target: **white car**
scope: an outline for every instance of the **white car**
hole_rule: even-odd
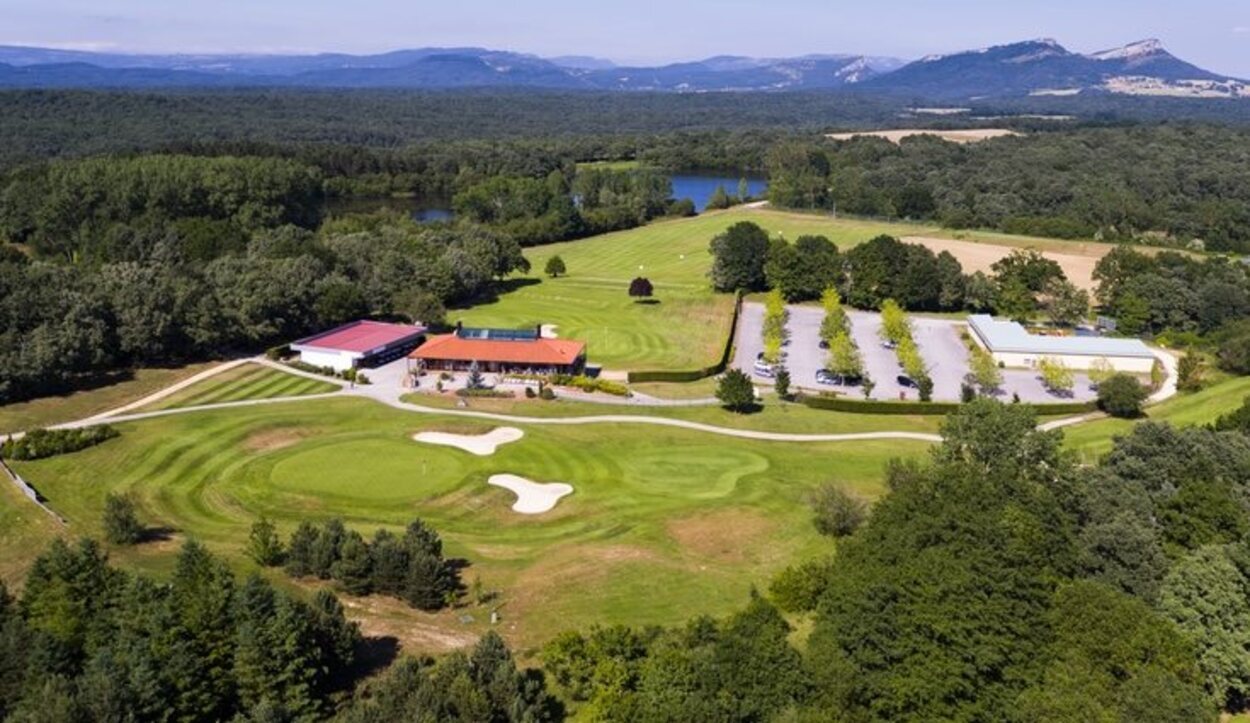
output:
[[[753,366],[753,373],[759,376],[772,378],[776,375],[773,366],[761,360],[756,360]]]

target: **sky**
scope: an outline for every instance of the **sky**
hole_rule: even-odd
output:
[[[653,64],[725,54],[778,57],[817,53],[882,55],[911,58],[1049,36],[1076,52],[1092,52],[1147,38],[1159,38],[1175,55],[1213,71],[1250,79],[1250,0],[773,0],[616,0],[610,3],[576,0],[209,0],[0,0],[0,44],[137,52],[234,53],[374,52],[428,46],[478,46],[544,55],[589,55],[627,64]]]

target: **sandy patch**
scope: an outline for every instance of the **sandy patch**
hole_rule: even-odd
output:
[[[520,514],[540,514],[551,510],[561,498],[573,492],[573,487],[565,483],[538,483],[512,474],[496,474],[488,478],[488,484],[504,488],[513,492],[518,498],[512,509]]]
[[[969,274],[979,271],[992,275],[991,264],[1013,253],[1012,247],[966,241],[925,237],[903,237],[902,242],[925,245],[935,253],[949,251],[961,264],[965,273]],[[1099,259],[1108,252],[1109,248],[1075,244],[1083,253],[1059,253],[1047,251],[1042,252],[1043,256],[1058,263],[1071,283],[1082,289],[1092,292],[1098,287],[1092,275]]]
[[[843,141],[862,136],[869,136],[882,138],[896,144],[900,143],[904,138],[922,135],[928,135],[935,136],[945,141],[962,144],[977,142],[993,138],[1022,135],[1015,131],[999,128],[983,129],[940,130],[920,129],[906,129],[879,131],[826,134],[829,139]]]
[[[253,452],[268,452],[292,446],[311,435],[311,430],[293,428],[263,430],[249,435],[244,441],[243,445],[246,450]]]
[[[769,547],[760,543],[771,533],[775,525],[767,518],[749,510],[732,509],[670,521],[666,526],[669,534],[684,550],[697,556],[720,562],[743,562],[756,556]]]
[[[542,324],[540,327],[540,335],[542,338],[553,339],[558,338],[558,332],[557,334],[558,325],[552,324]]]
[[[454,447],[479,456],[488,456],[494,454],[499,446],[520,440],[524,434],[522,430],[510,427],[499,427],[485,434],[479,435],[467,435],[444,432],[422,432],[414,435],[412,439],[422,443]]]

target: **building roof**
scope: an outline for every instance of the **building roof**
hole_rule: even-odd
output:
[[[1042,355],[1067,355],[1146,358],[1153,357],[1153,352],[1139,339],[1072,336],[1046,336],[1030,334],[1017,322],[995,320],[990,315],[969,315],[968,321],[971,328],[991,352],[1024,353]]]
[[[583,353],[586,346],[583,342],[563,339],[531,338],[511,340],[501,340],[486,338],[463,338],[454,333],[430,337],[427,342],[412,352],[409,358],[443,361],[470,361],[555,366],[572,365]]]
[[[354,353],[362,355],[380,351],[392,345],[414,340],[426,332],[426,326],[398,324],[365,320],[359,320],[294,342],[291,346],[298,351],[302,347]]]

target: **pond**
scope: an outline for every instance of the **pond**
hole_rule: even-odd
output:
[[[408,212],[413,219],[421,223],[450,222],[455,217],[449,198],[397,197],[393,198],[365,198],[333,199],[327,203],[326,209],[329,214],[364,213],[385,209],[396,209]],[[710,173],[706,174],[692,172],[673,174],[670,178],[675,199],[689,198],[694,204],[697,213],[705,210],[717,187],[723,186],[726,192],[732,196],[737,194],[741,177]],[[767,182],[763,177],[746,176],[750,196],[758,198],[767,190]]]

